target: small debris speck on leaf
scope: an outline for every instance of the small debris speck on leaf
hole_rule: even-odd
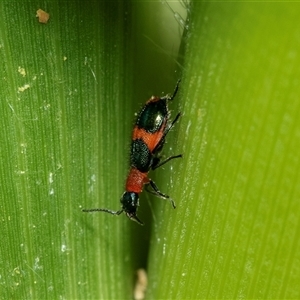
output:
[[[36,13],[36,17],[38,17],[38,21],[41,23],[46,24],[48,21],[50,17],[49,13],[48,13],[41,9],[38,9]]]

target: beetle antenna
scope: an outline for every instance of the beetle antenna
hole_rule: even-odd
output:
[[[93,208],[95,209],[82,209],[82,212],[104,212],[109,213],[113,215],[120,215],[123,211],[124,210],[114,211],[107,209],[97,208]]]

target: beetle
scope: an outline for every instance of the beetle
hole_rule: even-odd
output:
[[[178,91],[180,81],[179,79],[172,95],[167,94],[163,97],[153,96],[147,101],[138,114],[135,125],[133,129],[130,154],[130,169],[125,186],[125,191],[120,200],[122,208],[117,211],[103,208],[87,209],[81,210],[84,212],[105,212],[114,215],[120,215],[123,211],[128,218],[142,225],[144,225],[137,215],[137,211],[139,204],[139,195],[142,191],[145,184],[147,191],[163,199],[169,200],[174,208],[176,208],[174,201],[168,195],[161,192],[153,180],[147,176],[149,171],[156,169],[173,159],[182,157],[182,154],[171,156],[162,161],[159,154],[163,147],[167,135],[181,115],[180,111],[172,122],[169,121],[170,117],[170,112],[167,104],[174,99]]]

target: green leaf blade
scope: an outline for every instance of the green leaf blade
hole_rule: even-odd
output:
[[[298,157],[299,105],[298,98],[299,87],[296,83],[299,76],[297,57],[294,55],[300,47],[298,39],[294,38],[298,28],[293,7],[285,4],[260,4],[200,3],[193,3],[189,37],[185,59],[186,70],[183,82],[181,99],[183,115],[177,147],[184,153],[183,162],[174,174],[174,186],[171,193],[178,198],[176,212],[169,212],[166,206],[157,218],[167,220],[158,225],[153,236],[149,262],[149,274],[152,285],[149,290],[148,299],[252,298],[298,298],[300,289],[293,284],[299,277],[299,272],[291,272],[291,261],[298,266],[297,243],[299,216],[299,161]],[[284,11],[290,16],[287,23]]]

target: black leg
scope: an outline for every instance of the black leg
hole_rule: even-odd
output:
[[[181,158],[182,156],[182,154],[178,154],[180,155],[176,155],[168,157],[168,158],[161,162],[158,160],[156,164],[152,165],[152,170],[154,170],[158,168],[159,167],[160,167],[171,160],[177,158]]]
[[[170,125],[166,127],[163,137],[164,139],[165,137],[174,125],[178,120],[181,115],[181,112],[179,112],[176,116],[175,118]]]
[[[178,80],[173,93],[170,97],[170,95],[166,95],[165,98],[170,101],[172,101],[175,97],[178,91],[179,87],[179,86],[181,79]]]
[[[176,116],[175,118],[169,126],[167,126],[162,137],[160,141],[157,145],[153,151],[154,154],[159,152],[161,150],[163,145],[164,145],[165,139],[166,136],[171,129],[178,120],[181,115],[180,111]]]
[[[153,190],[149,190],[148,185],[146,185],[146,189],[148,192],[153,194],[160,198],[165,200],[169,200],[171,203],[174,209],[176,208],[175,202],[167,195],[162,193],[163,192],[160,192],[158,188],[154,182],[150,179],[149,178],[149,183],[151,186]]]

